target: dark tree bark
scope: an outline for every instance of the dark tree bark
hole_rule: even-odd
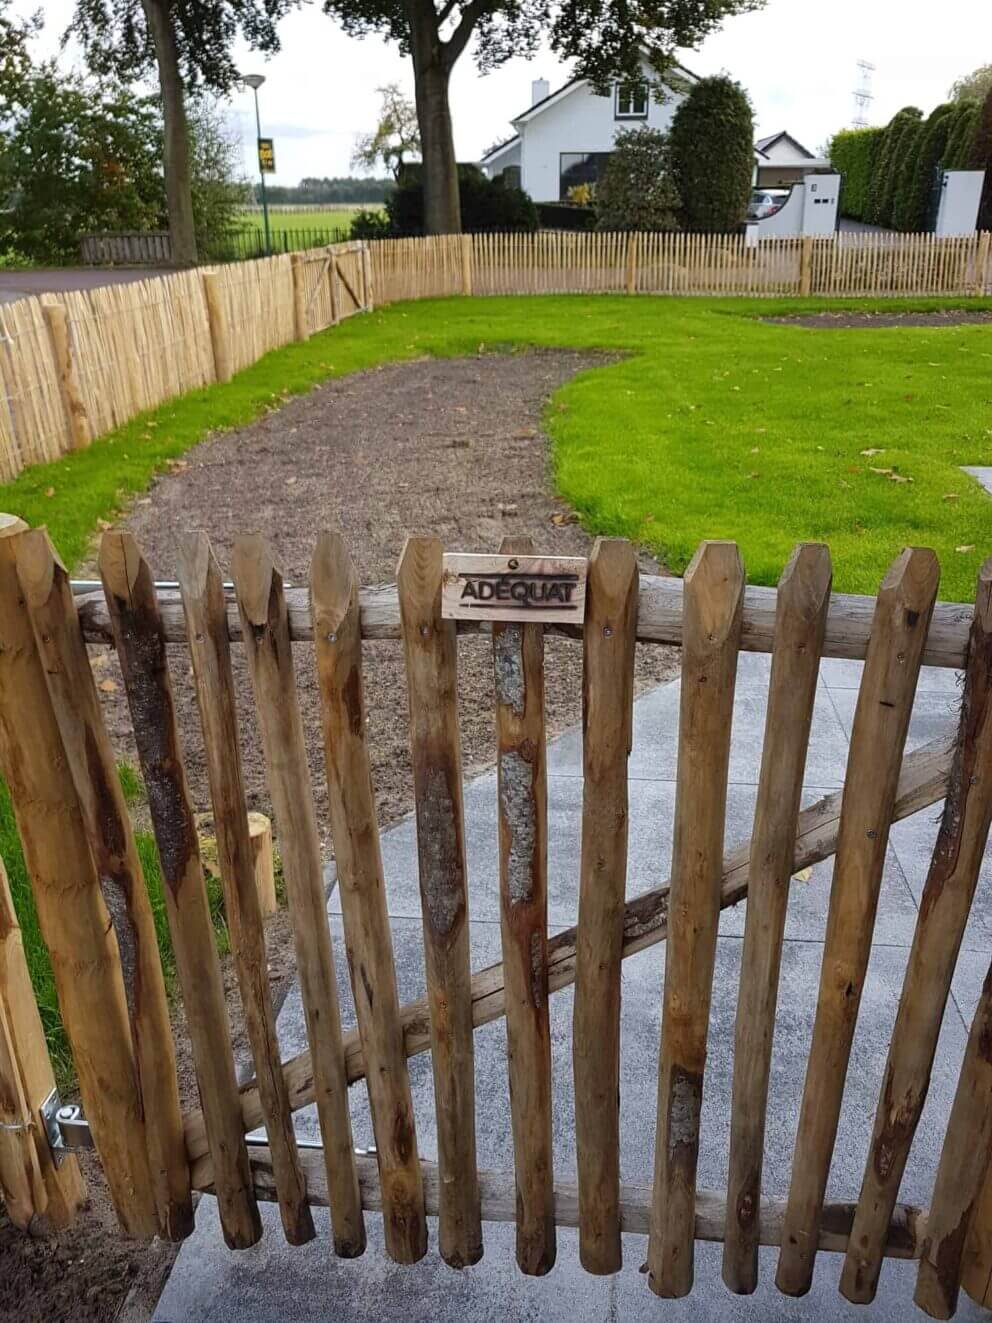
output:
[[[164,173],[173,265],[186,268],[195,265],[198,259],[192,199],[189,131],[185,105],[184,87],[179,65],[178,51],[169,10],[170,0],[141,0],[142,6],[155,49],[163,107],[164,129]]]
[[[441,42],[438,17],[432,0],[409,0],[408,9],[415,80],[417,112],[421,143],[425,230],[427,234],[459,233],[461,229],[460,201],[449,99],[449,82],[452,64],[451,43]]]

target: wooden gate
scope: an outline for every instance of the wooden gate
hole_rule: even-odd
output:
[[[527,562],[528,544],[511,540],[477,575],[497,588],[467,591],[466,558],[446,562],[437,539],[408,540],[394,586],[362,590],[340,537],[319,537],[307,588],[287,588],[262,538],[239,539],[227,587],[204,534],[182,545],[178,591],[159,587],[129,534],[106,533],[99,558],[104,593],[77,598],[45,534],[10,522],[0,543],[0,748],[93,1138],[125,1232],[181,1240],[193,1229],[192,1191],[213,1192],[228,1245],[246,1247],[261,1236],[258,1200],[276,1200],[291,1244],[314,1237],[311,1205],[329,1206],[335,1251],[351,1258],[365,1249],[365,1211],[381,1212],[388,1255],[409,1265],[428,1252],[427,1216],[439,1217],[438,1251],[453,1268],[480,1260],[484,1221],[514,1221],[519,1269],[540,1276],[556,1262],[556,1226],[578,1226],[582,1266],[601,1275],[621,1268],[621,1231],[646,1235],[649,1288],[671,1298],[691,1291],[696,1240],[722,1241],[725,1284],[742,1294],[756,1288],[759,1245],[780,1246],[776,1285],[791,1296],[808,1291],[819,1250],[844,1254],[841,1291],[852,1302],[872,1301],[884,1256],[919,1260],[916,1302],[933,1317],[952,1316],[961,1282],[976,1301],[992,1306],[992,971],[970,1031],[929,1209],[898,1203],[992,818],[992,561],[981,571],[974,608],[936,602],[939,569],[932,551],[908,549],[892,564],[875,599],[832,595],[830,553],[821,545],[798,546],[776,589],[748,588],[734,543],[704,542],[683,580],[639,576],[630,544],[601,539],[581,566]],[[890,824],[947,797],[909,958],[860,1192],[833,1202],[825,1194],[870,950]],[[406,656],[426,970],[426,998],[399,1005],[370,770],[362,680],[362,639],[402,641]],[[789,883],[797,870],[836,857],[819,990],[787,1201],[762,1194],[764,1134]],[[471,971],[456,682],[457,633],[491,632],[496,690],[502,964]],[[625,900],[634,641],[683,649],[673,863],[670,884]],[[280,1061],[245,806],[231,648],[243,648],[252,682],[294,933],[309,1052]],[[543,650],[546,629],[584,646],[584,783],[578,926],[548,938]],[[203,1108],[181,1115],[166,996],[147,894],[85,646],[111,640],[120,658],[157,845]],[[654,1173],[640,1185],[621,1185],[619,1134],[621,965],[629,955],[666,940]],[[226,910],[256,1076],[239,1089],[165,650],[185,643],[195,679]],[[701,1111],[719,913],[748,899],[737,1016],[727,1191],[697,1190]],[[294,642],[313,643],[320,691],[330,814],[358,1030],[341,1028],[323,886],[321,848],[291,653]],[[740,650],[771,653],[767,721],[752,839],[723,852],[734,683]],[[844,789],[799,809],[821,657],[864,658]],[[507,1023],[514,1171],[477,1170],[473,1030],[504,1015]],[[43,1131],[37,1084],[0,1090],[0,1174],[9,1208],[46,1199],[41,1174],[59,1140]],[[574,983],[575,1184],[555,1180],[552,1161],[549,995]],[[959,729],[907,755],[904,750],[921,664],[964,670]],[[437,1163],[420,1157],[406,1058],[431,1051],[437,1122]],[[365,1078],[376,1142],[374,1155],[354,1151],[347,1088]],[[299,1146],[292,1113],[316,1102],[324,1148]],[[0,1085],[24,1084],[24,1070],[0,1033]],[[0,965],[0,1009],[10,1013],[11,961]],[[265,1145],[244,1138],[264,1125]]]

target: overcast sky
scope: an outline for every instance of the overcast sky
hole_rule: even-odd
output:
[[[731,19],[696,51],[682,52],[683,63],[699,74],[727,72],[744,84],[754,103],[758,136],[787,129],[814,152],[853,118],[858,59],[876,64],[869,123],[884,123],[902,104],[915,103],[927,112],[943,99],[955,78],[992,59],[992,4],[985,0],[833,0],[769,0],[764,11]],[[346,37],[316,2],[287,17],[281,24],[282,51],[267,61],[245,50],[240,56],[244,72],[264,72],[267,82],[260,92],[264,133],[274,137],[278,170],[274,183],[296,184],[302,176],[348,175],[355,135],[374,127],[378,102],[376,87],[395,80],[412,92],[410,64],[378,37],[359,41]],[[544,76],[555,88],[569,77],[569,68],[545,51],[532,61],[514,60],[490,75],[479,77],[468,52],[458,64],[451,86],[457,157],[473,161],[491,144],[510,135],[509,119],[530,104],[530,80]],[[253,112],[248,92],[232,99],[231,116],[244,141],[246,173],[253,169]],[[53,50],[73,10],[72,0],[46,0],[44,49]],[[16,0],[14,8],[26,14],[38,8],[38,0]]]

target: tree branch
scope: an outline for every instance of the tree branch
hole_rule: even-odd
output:
[[[462,11],[460,21],[448,41],[441,44],[442,55],[446,68],[449,72],[463,52],[479,20],[494,8],[494,0],[472,0]],[[446,8],[450,11],[452,5],[450,0],[446,0]]]

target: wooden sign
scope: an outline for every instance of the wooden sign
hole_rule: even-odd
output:
[[[450,619],[485,619],[512,622],[582,623],[584,615],[587,560],[579,557],[547,557],[528,555],[494,555],[453,553],[443,556],[442,617]]]

